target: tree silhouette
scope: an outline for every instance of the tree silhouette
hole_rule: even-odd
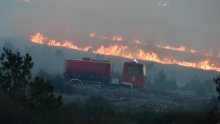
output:
[[[220,75],[216,77],[216,79],[215,77],[213,81],[215,82],[216,86],[216,91],[217,91],[219,95],[218,96],[219,101],[220,99]]]
[[[30,84],[30,93],[31,103],[32,107],[37,108],[39,108],[44,111],[48,111],[52,110],[56,108],[62,104],[62,96],[58,96],[56,99],[55,96],[53,92],[54,89],[50,82],[45,80],[41,77],[36,77]]]
[[[166,83],[167,89],[176,90],[178,88],[176,79],[174,78],[173,78],[169,80],[168,79]]]
[[[163,70],[159,71],[158,73],[154,78],[154,83],[159,85],[163,84],[163,81],[164,83],[167,79],[167,77]]]
[[[209,119],[209,123],[212,124],[219,124],[220,120],[220,115],[218,106],[215,106],[211,111],[210,109],[208,116],[209,114],[209,118],[207,119]],[[218,93],[218,100],[220,100],[220,75],[215,78],[213,80],[216,85],[216,90]]]
[[[193,91],[199,94],[204,95],[206,94],[205,87],[204,89],[204,84],[202,83],[201,82],[197,75],[196,75],[191,79],[190,80],[190,81],[183,86],[182,89],[185,90],[189,91]]]
[[[29,83],[31,79],[31,70],[33,66],[32,58],[31,58],[29,54],[24,55],[26,56],[21,56],[19,52],[15,53],[14,53],[10,50],[5,48],[4,47],[3,52],[0,58],[0,89],[2,93],[13,97],[17,97],[19,95],[23,97],[26,95],[26,90]]]
[[[49,81],[47,81],[40,77],[36,77],[32,82],[31,69],[32,69],[34,64],[33,64],[31,56],[28,54],[23,55],[25,56],[21,56],[19,52],[15,53],[14,54],[11,50],[4,48],[3,47],[3,52],[1,56],[0,57],[0,91],[1,95],[9,96],[10,98],[23,103],[27,103],[28,104],[34,108],[47,108],[47,110],[50,110],[55,108],[61,105],[62,101],[62,96],[60,96],[56,97],[53,93],[53,87]]]
[[[164,90],[176,90],[177,88],[177,86],[176,79],[172,78],[171,80],[167,78],[167,77],[164,71],[162,70],[158,72],[157,75],[154,76],[154,80],[155,86],[156,87],[159,89]]]

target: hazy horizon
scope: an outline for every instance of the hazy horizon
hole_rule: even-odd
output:
[[[172,57],[194,62],[201,58],[204,59],[209,59],[217,65],[220,57],[219,43],[220,35],[220,14],[220,1],[216,0],[206,1],[208,0],[137,0],[139,1],[125,0],[120,1],[112,0],[66,0],[62,1],[58,0],[1,0],[0,3],[0,37],[23,37],[28,38],[35,33],[39,32],[52,39],[69,40],[78,42],[76,44],[90,45],[92,41],[97,41],[101,39],[89,39],[89,34],[93,32],[97,33],[97,35],[110,36],[122,36],[127,42],[136,39],[140,40],[144,44],[148,44],[148,47],[141,45],[147,51],[151,51],[151,44],[169,45],[178,48],[184,45],[189,52],[190,49],[195,50],[205,56],[194,57],[193,53],[188,55],[176,53],[170,55],[170,51],[159,51],[162,57]]]

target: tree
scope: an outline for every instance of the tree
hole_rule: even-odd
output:
[[[202,82],[204,83],[202,83],[204,87],[204,89],[207,95],[215,95],[216,93],[216,88],[214,82],[213,84],[213,79],[208,79],[204,81]]]
[[[216,90],[218,93],[218,98],[220,101],[220,75],[216,77],[216,79],[215,77],[213,81],[215,82],[216,86]]]
[[[218,106],[216,106],[211,110],[210,110],[208,114],[209,118],[209,123],[212,124],[218,124],[220,121],[220,114]],[[215,78],[213,80],[216,85],[216,90],[218,93],[218,100],[220,100],[220,75]]]
[[[53,93],[53,87],[49,81],[47,81],[40,77],[36,77],[32,82],[31,69],[32,69],[34,64],[30,55],[28,54],[21,56],[19,52],[15,53],[14,54],[11,50],[4,48],[3,47],[3,52],[1,56],[0,57],[0,91],[1,95],[4,95],[10,97],[10,98],[23,103],[26,103],[35,108],[47,108],[50,110],[57,107],[61,105],[62,101],[62,96],[60,96],[56,97]]]
[[[166,83],[167,89],[174,90],[176,90],[178,88],[176,79],[174,78],[170,79],[172,80],[167,80]]]
[[[164,90],[173,90],[177,89],[177,85],[176,80],[177,79],[173,78],[171,80],[167,78],[167,77],[164,71],[162,70],[158,72],[156,76],[154,76],[154,83],[156,88]]]
[[[30,99],[32,107],[37,108],[39,108],[44,111],[48,111],[52,110],[56,108],[62,104],[62,96],[58,96],[56,99],[55,96],[53,92],[54,89],[50,82],[45,80],[41,77],[36,77],[30,84]]]
[[[193,91],[199,94],[204,95],[206,94],[205,87],[204,89],[204,84],[202,84],[200,80],[196,74],[189,82],[184,85],[182,89],[185,90],[189,91]]]
[[[29,81],[30,83],[31,77],[31,70],[33,66],[32,58],[31,58],[29,54],[24,55],[26,56],[21,56],[19,52],[15,53],[14,53],[10,50],[5,48],[4,47],[3,52],[0,58],[0,89],[2,93],[13,97],[17,97],[19,95],[23,97],[26,95],[25,91],[27,88]]]
[[[160,85],[164,84],[164,83],[167,79],[167,77],[163,70],[161,70],[161,72],[160,70],[156,76],[154,76],[154,83],[158,85]]]

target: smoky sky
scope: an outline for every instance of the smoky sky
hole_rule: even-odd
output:
[[[202,51],[208,51],[211,49],[219,52],[220,40],[220,0],[33,0],[29,3],[23,2],[23,0],[0,0],[0,37],[7,37],[22,36],[27,37],[31,34],[38,32],[41,32],[54,37],[71,39],[75,38],[79,40],[84,38],[91,32],[97,32],[101,34],[118,35],[132,39],[133,38],[138,38],[143,42],[151,43],[156,42],[166,44],[170,44],[178,46],[182,44],[189,47]]]

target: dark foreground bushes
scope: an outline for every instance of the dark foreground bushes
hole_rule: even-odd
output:
[[[100,96],[92,96],[85,101],[77,101],[69,103],[64,104],[63,106],[52,112],[46,112],[27,109],[24,105],[21,105],[15,101],[11,101],[8,97],[1,97],[0,110],[0,122],[3,124],[215,124],[215,117],[219,116],[220,117],[219,113],[215,113],[214,111],[206,110],[194,110],[177,108],[172,110],[160,111],[155,111],[154,109],[143,106],[136,108],[117,107],[111,104],[107,100]],[[218,114],[217,116],[214,114]]]
[[[34,123],[35,118],[37,118],[41,116],[48,117],[47,115],[56,111],[62,104],[62,96],[58,96],[53,92],[54,88],[50,81],[46,80],[39,76],[33,78],[31,72],[31,68],[32,70],[34,63],[32,62],[32,58],[28,53],[23,56],[18,52],[15,53],[8,49],[3,48],[3,52],[0,56],[0,119],[0,123],[7,124],[25,124]]]

